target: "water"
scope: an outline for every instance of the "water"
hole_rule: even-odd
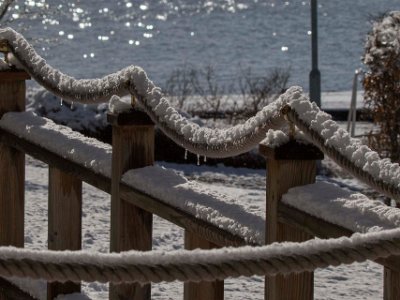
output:
[[[224,0],[208,1],[192,0],[112,1],[90,0],[83,1],[47,0],[30,0],[9,12],[15,18],[9,24],[33,40],[38,51],[49,63],[65,72],[77,77],[96,77],[110,73],[130,64],[141,65],[156,84],[162,85],[174,69],[190,64],[200,68],[211,64],[217,70],[219,81],[227,85],[236,78],[240,68],[251,67],[254,74],[264,74],[276,67],[291,68],[291,84],[298,84],[308,89],[308,74],[310,70],[310,1],[292,0],[288,1],[270,0]],[[322,75],[322,91],[350,90],[354,70],[362,66],[360,61],[365,35],[371,29],[370,18],[386,11],[400,9],[398,0],[319,0],[319,28],[320,68]],[[23,16],[22,9],[39,12],[48,4],[49,10],[32,21]]]

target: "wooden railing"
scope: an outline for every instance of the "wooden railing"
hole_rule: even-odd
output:
[[[239,246],[247,244],[245,238],[222,229],[187,212],[135,189],[122,182],[121,177],[127,170],[151,165],[154,161],[154,126],[144,113],[136,111],[129,113],[109,115],[108,119],[113,128],[112,174],[110,178],[102,174],[97,173],[73,160],[63,157],[33,142],[0,128],[0,245],[24,246],[24,183],[25,153],[49,164],[49,226],[48,245],[51,250],[76,250],[81,248],[82,189],[82,180],[111,195],[111,218],[110,251],[117,252],[133,249],[146,251],[152,249],[152,215],[155,214],[185,229],[185,249],[203,248],[207,249],[226,246]],[[314,182],[316,174],[316,161],[323,158],[322,153],[314,147],[291,142],[275,149],[260,144],[260,152],[267,158],[267,177],[266,222],[265,239],[267,244],[279,241],[304,241],[317,236],[323,238],[350,235],[350,231],[317,218],[285,205],[280,202],[281,197],[289,188]],[[266,277],[265,299],[313,299],[313,272],[284,276]],[[23,72],[0,72],[0,118],[5,112],[25,110],[25,80],[30,78]],[[215,282],[189,283],[184,284],[184,299],[189,300],[220,300],[224,298],[224,281]],[[376,261],[385,266],[385,299],[400,299],[399,285],[400,260],[394,257]],[[151,285],[140,286],[136,284],[110,285],[110,299],[151,299]],[[80,291],[80,285],[69,283],[48,283],[48,300],[60,295]],[[15,290],[8,286],[0,290],[0,299],[12,299]],[[13,298],[27,299],[25,293]]]

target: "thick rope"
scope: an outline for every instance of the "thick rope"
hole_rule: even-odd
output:
[[[131,66],[99,79],[75,79],[51,67],[46,62],[22,36],[10,28],[0,29],[0,39],[7,42],[11,52],[15,58],[11,57],[10,61],[14,61],[29,73],[40,85],[63,99],[83,103],[93,103],[106,102],[111,96],[131,94],[138,100],[138,104],[143,108],[155,124],[177,144],[194,153],[214,158],[230,157],[247,152],[257,146],[259,142],[263,140],[267,131],[281,127],[284,121],[280,113],[280,108],[287,103],[288,99],[292,99],[292,94],[301,92],[299,88],[290,89],[286,94],[281,96],[277,101],[266,107],[255,116],[247,120],[244,124],[221,130],[200,127],[177,112],[163,96],[159,88],[151,81],[140,67]]]
[[[87,252],[32,251],[9,247],[0,248],[0,276],[11,277],[26,277],[51,281],[64,281],[111,282],[117,283],[126,282],[136,282],[142,284],[151,282],[155,283],[163,281],[208,281],[221,280],[231,277],[262,275],[268,275],[272,276],[313,270],[325,267],[377,259],[400,254],[400,229],[364,234],[356,234],[349,238],[343,238],[328,240],[312,240],[301,243],[288,243],[280,244],[276,243],[268,246],[256,247],[226,248],[214,250],[199,250],[191,251],[183,250],[172,252],[138,252],[134,251],[117,254],[99,254]]]
[[[318,132],[313,129],[305,122],[301,118],[294,110],[289,107],[285,107],[283,111],[289,121],[294,124],[310,138],[311,142],[321,149],[321,151],[328,155],[333,160],[339,165],[349,172],[354,176],[385,195],[398,201],[400,201],[400,189],[392,184],[385,181],[377,179],[354,163],[332,146],[326,144],[324,139]]]

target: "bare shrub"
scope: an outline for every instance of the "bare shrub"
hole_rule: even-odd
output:
[[[203,110],[210,112],[214,119],[215,120],[218,114],[222,113],[221,108],[222,103],[227,99],[232,91],[232,89],[220,83],[217,77],[214,67],[209,65],[204,68],[198,71],[195,76],[192,77],[192,82],[194,89],[196,95],[200,96],[202,103],[201,105]]]
[[[178,109],[182,110],[188,98],[193,96],[194,92],[193,81],[194,81],[193,77],[197,76],[197,71],[191,66],[185,64],[182,68],[178,68],[174,70],[167,79],[163,88],[164,93],[168,96],[172,103],[177,106]]]
[[[268,74],[264,76],[254,76],[250,67],[246,69],[241,71],[239,79],[239,88],[243,101],[243,113],[245,117],[255,114],[265,106],[277,99],[286,89],[290,76],[290,69],[275,68]]]
[[[201,69],[197,69],[190,65],[185,64],[182,68],[175,69],[167,79],[164,86],[163,91],[178,108],[187,110],[189,113],[199,115],[203,117],[210,117],[214,119],[220,118],[224,118],[231,124],[255,114],[265,106],[275,100],[287,88],[287,84],[290,77],[290,69],[275,68],[265,76],[255,76],[250,68],[244,69],[239,67],[236,78],[228,81],[224,81],[219,78],[213,66],[209,65]],[[190,98],[190,104],[187,103]]]

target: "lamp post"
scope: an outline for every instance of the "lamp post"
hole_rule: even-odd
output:
[[[318,43],[317,20],[317,0],[311,0],[311,35],[312,57],[312,69],[309,76],[309,82],[310,100],[315,102],[321,108],[321,76],[320,72],[318,68]]]

